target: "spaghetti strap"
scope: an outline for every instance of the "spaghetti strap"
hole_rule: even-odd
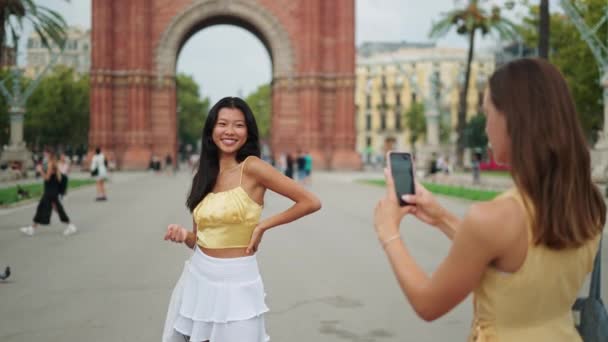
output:
[[[243,174],[245,167],[246,163],[250,156],[246,157],[244,161],[242,163],[241,171],[240,175],[239,186],[243,185],[242,184],[242,180]]]

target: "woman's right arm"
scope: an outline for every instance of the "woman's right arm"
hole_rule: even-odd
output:
[[[177,224],[170,224],[167,229],[164,239],[178,243],[183,243],[191,249],[192,249],[196,246],[197,232],[197,227],[196,223],[193,218],[193,231],[189,231],[185,228]]]
[[[403,200],[416,207],[410,212],[420,220],[428,224],[439,228],[448,238],[452,240],[463,220],[458,217],[439,204],[435,198],[424,186],[417,182],[416,183],[416,195],[405,195]]]

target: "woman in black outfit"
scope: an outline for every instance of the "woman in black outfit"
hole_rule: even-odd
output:
[[[59,215],[61,222],[65,223],[67,226],[63,233],[66,236],[77,232],[76,226],[70,223],[70,220],[65,211],[61,202],[60,197],[65,179],[59,170],[56,158],[54,154],[49,152],[44,152],[48,160],[47,170],[43,169],[42,165],[38,164],[36,167],[37,171],[41,174],[44,180],[44,187],[43,194],[40,200],[31,226],[24,227],[19,230],[29,236],[33,236],[38,225],[49,225],[52,211],[53,207]]]

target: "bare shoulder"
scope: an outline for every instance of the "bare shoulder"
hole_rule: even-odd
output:
[[[246,160],[245,168],[244,172],[248,175],[255,177],[263,176],[276,171],[270,164],[256,156],[249,156]]]
[[[516,200],[510,197],[502,197],[491,201],[478,203],[471,206],[464,219],[462,229],[468,232],[469,235],[474,237],[480,242],[485,243],[497,250],[503,250],[517,241],[525,230],[526,224],[526,219],[524,210]]]

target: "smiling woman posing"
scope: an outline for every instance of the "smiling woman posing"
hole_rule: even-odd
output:
[[[263,315],[268,309],[264,301],[265,293],[255,254],[265,232],[274,227],[291,222],[320,209],[321,204],[317,197],[260,159],[260,148],[257,125],[251,109],[242,99],[234,97],[222,98],[210,111],[202,133],[202,149],[198,166],[186,204],[193,216],[193,227],[190,231],[176,224],[169,225],[164,239],[184,244],[194,250],[192,257],[188,260],[171,298],[163,336],[163,342],[183,341],[185,336],[192,342],[223,342],[227,341],[260,342],[268,340],[265,329]],[[294,205],[283,212],[260,221],[265,195],[267,188],[294,201]]]

